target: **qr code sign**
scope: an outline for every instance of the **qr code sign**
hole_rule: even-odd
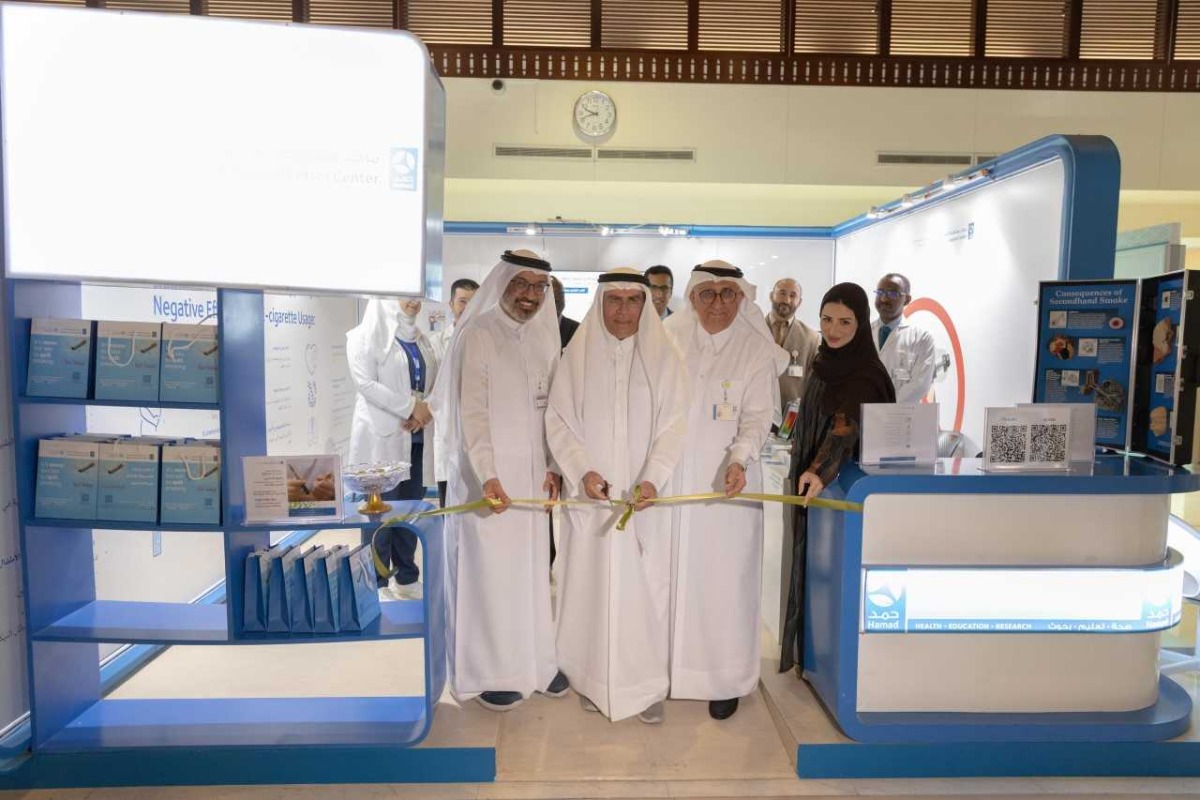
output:
[[[1068,426],[1061,424],[1033,424],[1030,428],[1030,446],[1029,461],[1036,463],[1058,463],[1068,461]]]
[[[1029,433],[1029,425],[993,425],[989,428],[987,445],[991,462],[998,464],[1019,464],[1027,462],[1027,444]]]

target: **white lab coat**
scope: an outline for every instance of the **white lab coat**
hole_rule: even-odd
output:
[[[478,512],[455,519],[456,558],[451,578],[455,596],[454,645],[450,653],[452,691],[462,701],[484,691],[517,691],[526,696],[546,688],[557,674],[549,575],[548,517],[541,508],[514,507],[501,514]],[[544,420],[548,392],[560,345],[556,326],[515,322],[498,307],[472,320],[461,341],[461,390],[458,401],[463,441],[455,457],[461,479],[448,487],[448,503],[459,504],[482,496],[482,483],[495,476],[511,498],[541,498],[548,465]]]
[[[393,301],[371,300],[361,324],[347,333],[347,360],[357,392],[351,428],[349,459],[350,464],[395,461],[409,462],[411,455],[411,434],[403,429],[403,422],[410,417],[417,399],[412,390],[407,355],[396,340],[398,305]],[[422,466],[425,486],[434,485],[434,468],[435,432],[432,425],[426,427]],[[425,387],[428,392],[437,375],[437,361],[423,333],[416,338],[426,363]]]
[[[763,509],[760,503],[719,501],[672,506],[673,532],[671,635],[671,697],[684,699],[721,700],[748,696],[758,684],[760,670],[760,611],[763,534]],[[672,324],[677,314],[665,327],[676,336],[688,367],[689,410],[686,443],[671,485],[671,494],[688,494],[724,491],[724,476],[729,463],[738,462],[746,468],[747,492],[761,492],[762,476],[759,454],[769,432],[776,405],[778,366],[774,344],[745,326],[733,325],[714,337],[695,324]],[[736,418],[728,421],[715,419],[718,404],[736,405]]]
[[[434,475],[437,482],[447,481],[449,473],[448,468],[449,449],[445,437],[445,426],[435,426],[436,436],[434,450]],[[443,329],[430,334],[429,341],[440,371],[445,362],[450,343],[454,333],[455,325],[452,319]]]
[[[933,384],[935,351],[934,340],[930,333],[902,318],[897,326],[893,329],[879,355],[895,386],[898,403],[919,403],[925,398]],[[877,317],[872,323],[872,339],[878,349],[880,321]]]
[[[657,505],[635,514],[624,531],[614,529],[619,513],[602,506],[566,506],[557,565],[559,583],[557,641],[559,666],[575,688],[614,722],[638,713],[667,696],[669,685],[670,510]],[[635,283],[602,283],[594,304],[566,350],[555,376],[546,418],[547,438],[554,458],[566,480],[565,493],[583,499],[582,476],[594,470],[611,484],[610,496],[624,499],[640,481],[650,481],[661,495],[672,474],[683,445],[686,409],[683,366],[654,311],[647,291],[638,334],[619,342],[605,331],[600,310],[606,289],[639,288]]]

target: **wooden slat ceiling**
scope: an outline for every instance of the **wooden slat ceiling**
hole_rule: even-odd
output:
[[[934,55],[967,57],[973,54],[973,17],[971,0],[892,0],[891,53],[897,55]]]
[[[1179,7],[1175,46],[1175,58],[1186,60],[1200,60],[1200,0],[1179,0]]]
[[[151,11],[162,13],[181,13],[186,14],[190,12],[190,4],[188,0],[110,0],[105,4],[108,9],[119,10]]]
[[[1154,54],[1155,31],[1157,15],[1157,3],[1152,0],[1084,0],[1080,49],[1080,57],[1086,59],[1152,59]]]
[[[590,46],[591,12],[591,0],[507,0],[504,4],[503,32],[505,46],[586,48]],[[554,24],[547,24],[551,19]]]
[[[1061,58],[1065,53],[1066,8],[1064,0],[989,0],[987,6],[985,57],[1032,58]]]
[[[687,0],[602,0],[601,46],[610,49],[671,49],[684,50],[687,46]]]
[[[878,19],[875,0],[796,0],[794,53],[838,53],[871,55],[878,53]]]
[[[316,24],[367,27],[394,27],[394,5],[392,0],[309,0],[310,22]]]
[[[748,51],[779,52],[782,46],[781,27],[783,4],[778,0],[698,0],[698,45],[700,50],[715,51]]]
[[[208,0],[207,4],[208,14],[212,16],[287,21],[292,20],[292,0]]]
[[[419,36],[425,43],[447,43],[488,45],[492,43],[492,0],[408,0],[408,29]]]

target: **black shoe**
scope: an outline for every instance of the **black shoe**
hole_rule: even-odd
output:
[[[488,691],[480,694],[477,698],[481,705],[490,710],[499,712],[510,711],[523,702],[524,698],[520,692],[508,691]]]
[[[738,710],[739,698],[732,698],[734,699],[710,701],[709,706],[709,713],[712,718],[718,720],[723,720],[729,718]]]
[[[549,685],[542,693],[548,696],[555,698],[560,698],[566,695],[570,687],[570,683],[568,678],[562,671],[558,671],[555,677]]]

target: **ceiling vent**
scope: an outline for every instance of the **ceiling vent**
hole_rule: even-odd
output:
[[[696,159],[696,151],[692,149],[643,149],[621,148],[598,148],[597,153],[598,160],[664,161],[685,162],[694,163]]]
[[[591,160],[593,156],[591,148],[585,147],[539,146],[516,146],[494,145],[494,153],[495,157],[512,158],[540,158],[586,160]]]
[[[960,167],[970,167],[976,163],[975,158],[972,154],[956,153],[903,153],[889,152],[887,153],[877,153],[877,164],[890,166],[895,165],[914,165]]]

